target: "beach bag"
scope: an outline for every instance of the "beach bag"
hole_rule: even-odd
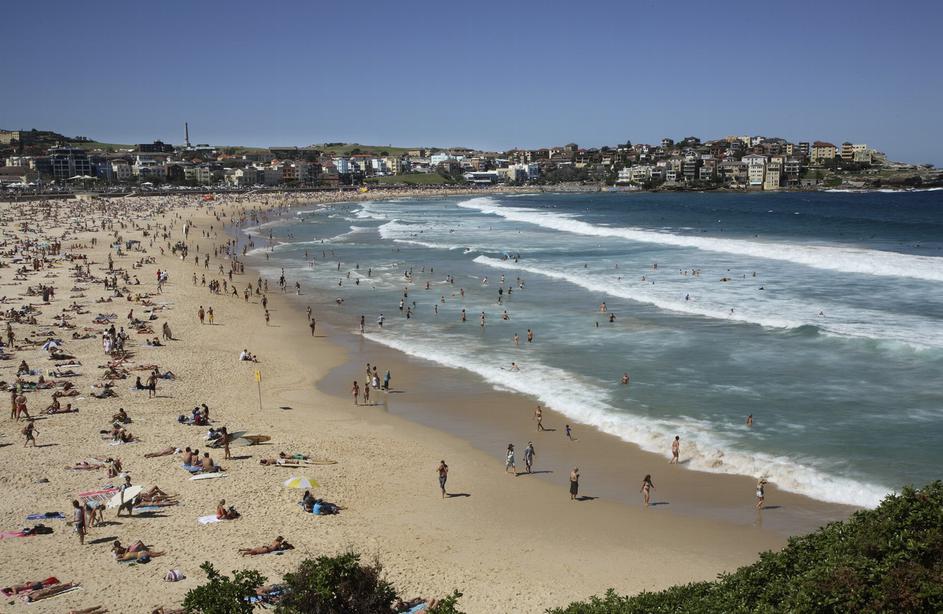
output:
[[[167,572],[164,579],[167,582],[175,582],[183,580],[186,577],[181,570],[172,569]]]

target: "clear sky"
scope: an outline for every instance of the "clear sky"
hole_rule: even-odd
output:
[[[190,121],[191,141],[210,144],[301,145],[330,141],[403,145],[466,146],[495,149],[576,143],[585,146],[656,141],[664,136],[714,138],[734,134],[759,134],[792,139],[864,142],[886,151],[892,159],[943,165],[943,1],[727,1],[506,1],[501,2],[331,1],[76,1],[50,0],[42,2],[13,2],[3,8],[0,128],[46,129],[113,142],[183,141],[183,121]]]

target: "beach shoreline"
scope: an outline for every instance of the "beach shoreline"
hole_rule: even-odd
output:
[[[603,477],[609,443],[604,437],[578,431],[586,499],[575,503],[558,484],[575,460],[553,443],[538,441],[537,469],[552,468],[551,480],[506,476],[489,445],[413,421],[436,400],[422,397],[425,366],[396,367],[394,387],[409,388],[383,412],[371,407],[353,407],[349,396],[326,394],[344,369],[359,369],[360,357],[338,340],[340,326],[331,326],[311,340],[303,310],[277,291],[270,292],[271,322],[266,326],[257,295],[247,300],[209,292],[196,278],[222,279],[215,269],[230,260],[212,253],[228,240],[220,225],[225,216],[256,206],[244,201],[203,203],[191,197],[171,200],[160,213],[161,199],[4,208],[8,242],[71,230],[65,251],[90,255],[89,270],[101,280],[108,257],[142,282],[129,291],[153,294],[156,337],[161,322],[169,322],[176,340],[151,349],[135,334],[130,338],[133,364],[153,362],[178,374],[175,380],[160,383],[156,399],[129,390],[130,380],[117,380],[115,398],[100,400],[87,396],[103,358],[98,325],[91,339],[73,340],[62,330],[66,349],[81,361],[79,413],[45,416],[40,422],[40,448],[23,448],[17,422],[4,421],[2,457],[15,470],[0,477],[10,495],[0,512],[4,530],[23,526],[26,513],[67,509],[74,494],[112,482],[100,471],[65,471],[62,467],[92,456],[119,455],[135,483],[176,493],[181,503],[164,511],[117,518],[108,510],[105,526],[92,528],[83,547],[63,522],[55,524],[53,534],[0,541],[4,586],[48,576],[82,583],[83,589],[30,607],[30,611],[49,612],[101,604],[119,611],[150,611],[159,605],[178,605],[186,592],[204,581],[198,565],[207,559],[224,573],[243,568],[259,569],[273,582],[307,557],[353,550],[380,560],[400,594],[441,596],[459,588],[464,594],[460,606],[467,612],[510,611],[537,612],[613,588],[626,594],[712,577],[753,561],[760,551],[780,548],[786,541],[776,530],[669,511],[680,499],[648,509],[622,502],[599,485],[619,482],[621,475]],[[142,303],[121,299],[105,305],[94,300],[107,294],[97,282],[76,284],[68,275],[72,265],[53,262],[21,282],[13,281],[13,267],[0,270],[11,302],[31,282],[55,283],[58,292],[48,306],[40,304],[37,325],[15,325],[20,337],[52,330],[47,317],[78,300],[88,314],[72,316],[78,331],[99,311],[112,311],[122,323],[129,308],[140,314]],[[181,425],[176,418],[204,401],[212,408],[214,425],[271,436],[271,443],[234,449],[234,460],[222,460],[222,450],[211,451],[229,478],[190,482],[176,457],[143,458],[143,454],[171,446],[205,448],[204,428]],[[258,464],[281,450],[336,460],[338,464],[299,470],[321,484],[315,494],[347,508],[336,516],[312,518],[297,507],[298,494],[280,486],[292,471]],[[527,401],[500,395],[459,377],[459,391],[479,390],[465,402],[513,406],[513,438],[532,428]],[[142,540],[168,553],[145,566],[117,567],[109,552],[111,539]],[[121,406],[135,419],[129,427],[143,442],[114,448],[95,434]],[[281,556],[241,557],[236,550],[269,542],[280,533],[297,547]],[[221,498],[240,510],[242,519],[202,527],[194,519],[211,512]],[[20,359],[48,367],[41,349],[27,345],[1,366],[8,381]],[[699,483],[721,495],[717,476],[671,468],[696,495]],[[677,488],[664,459],[658,459],[656,500]],[[440,499],[435,473],[440,458],[450,463],[449,499]],[[371,345],[364,351],[392,364],[410,360]],[[138,239],[142,252],[109,250],[110,241]],[[214,307],[216,321],[207,327],[195,318],[199,306]],[[191,249],[186,259],[157,249],[183,241]],[[167,569],[180,569],[188,579],[173,584],[162,581]],[[249,270],[232,278],[240,290],[256,278]],[[30,393],[30,408],[45,407],[49,394]],[[161,295],[155,286],[156,269],[170,273]],[[260,363],[238,361],[242,348],[258,355]],[[506,423],[501,421],[495,441],[507,440]],[[753,498],[730,482],[749,509]],[[637,469],[623,491],[635,490]]]
[[[540,452],[540,463],[557,468],[554,472],[536,474],[565,490],[568,480],[561,467],[579,464],[585,476],[592,476],[600,497],[636,506],[640,498],[634,486],[647,472],[654,475],[671,502],[661,501],[666,513],[708,518],[743,526],[759,526],[783,537],[806,533],[832,521],[845,519],[859,508],[775,490],[776,514],[760,518],[752,508],[756,477],[733,473],[715,473],[686,468],[684,459],[677,467],[666,466],[671,454],[667,441],[664,455],[647,451],[632,443],[570,418],[544,405],[545,433],[536,432],[532,414],[539,401],[521,393],[499,390],[476,375],[407,354],[370,338],[377,333],[371,316],[367,325],[374,331],[364,337],[356,331],[357,313],[349,313],[330,296],[295,296],[290,292],[284,297],[292,308],[300,312],[310,305],[321,327],[325,321],[332,327],[330,338],[341,346],[349,358],[333,368],[317,385],[318,389],[339,399],[348,399],[351,380],[363,380],[362,365],[383,357],[380,363],[391,367],[399,394],[383,395],[378,411],[393,413],[432,428],[453,434],[502,463],[508,440],[522,449],[527,441],[532,439]],[[569,423],[579,432],[580,446],[563,444],[563,425]],[[258,255],[246,258],[247,267],[258,276],[267,263]],[[307,206],[300,203],[269,222],[288,219]],[[228,228],[231,237],[245,240],[243,229]]]

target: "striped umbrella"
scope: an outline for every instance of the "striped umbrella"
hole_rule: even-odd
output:
[[[316,488],[319,486],[317,482],[303,477],[297,477],[293,476],[286,480],[283,484],[286,488],[295,489],[309,489]]]

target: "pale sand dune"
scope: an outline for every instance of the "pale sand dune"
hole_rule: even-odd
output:
[[[170,281],[156,300],[173,303],[154,324],[155,334],[167,320],[178,340],[156,349],[142,349],[144,336],[133,334],[129,344],[136,363],[155,363],[178,374],[177,381],[160,381],[156,400],[129,390],[134,379],[117,381],[118,398],[98,400],[87,395],[106,361],[98,338],[74,341],[61,328],[66,350],[82,360],[81,377],[71,379],[83,396],[64,400],[80,406],[81,412],[38,420],[40,449],[22,448],[21,425],[5,418],[0,424],[0,454],[5,470],[1,474],[0,530],[26,527],[25,514],[56,509],[70,515],[74,494],[111,482],[102,471],[65,471],[64,466],[95,455],[118,455],[135,483],[180,495],[181,504],[149,516],[116,519],[113,509],[106,512],[107,526],[91,529],[84,548],[63,521],[48,522],[55,534],[0,541],[0,585],[52,577],[81,583],[85,589],[29,607],[18,601],[6,611],[60,612],[100,604],[116,612],[145,612],[159,605],[179,605],[185,593],[205,579],[198,565],[207,559],[225,573],[244,567],[257,568],[274,581],[304,558],[352,549],[381,560],[402,595],[442,595],[456,588],[465,593],[460,605],[469,612],[535,612],[612,588],[625,593],[713,577],[754,559],[761,550],[782,546],[784,538],[769,531],[625,505],[605,499],[573,503],[562,486],[546,480],[505,478],[500,462],[456,437],[318,392],[314,383],[346,359],[344,352],[325,338],[310,338],[301,310],[291,309],[274,286],[269,294],[273,325],[266,327],[259,302],[214,295],[191,281],[193,272],[213,280],[219,260],[212,257],[208,271],[173,256],[161,256],[145,237],[142,244],[158,263],[131,271],[131,263],[145,255],[134,252],[114,260],[142,281],[134,292],[154,292],[156,268],[170,271]],[[205,401],[216,425],[272,436],[271,445],[233,448],[232,455],[252,458],[224,461],[222,450],[211,450],[213,458],[227,469],[228,479],[190,481],[176,456],[145,459],[143,454],[170,446],[203,448],[205,428],[179,425],[176,416]],[[33,273],[23,285],[11,285],[13,268],[0,268],[0,293],[10,299],[4,310],[30,300],[19,296],[29,284],[53,283],[57,297],[37,317],[42,325],[72,301],[68,264]],[[182,239],[182,218],[194,221],[189,243],[201,243],[200,255],[226,241],[218,223],[189,196],[189,208],[164,215],[173,242]],[[280,487],[290,475],[304,475],[321,482],[316,494],[348,508],[338,516],[307,516],[295,505],[301,493]],[[113,561],[108,548],[115,537],[126,543],[139,539],[169,553],[146,565],[122,566]],[[135,420],[128,428],[144,441],[130,446],[110,446],[97,435],[120,406]],[[143,307],[123,300],[96,306],[94,299],[105,294],[101,285],[81,284],[89,288],[81,301],[92,313],[73,320],[80,329],[99,311],[117,313],[120,326],[131,308],[141,315]],[[80,234],[65,241],[66,251],[90,254],[93,275],[102,276],[107,232]],[[298,469],[262,467],[258,461],[283,450],[338,460],[338,464]],[[18,350],[11,360],[0,362],[0,380],[13,381],[20,359],[45,370],[53,365],[39,348]],[[236,549],[269,543],[280,534],[297,547],[281,556],[240,557]],[[241,511],[243,519],[202,526],[195,519],[213,512],[220,498]],[[441,457],[450,464],[449,491],[471,495],[440,500],[435,470]],[[7,247],[19,231],[15,212],[23,205],[3,206]],[[49,403],[51,390],[26,394],[32,414]],[[215,309],[216,326],[200,325],[196,315],[199,304]],[[161,581],[168,569],[182,569],[188,579],[174,584]],[[18,340],[49,326],[14,325]],[[260,356],[259,365],[236,360],[242,347]],[[254,370],[262,370],[263,410],[259,412]],[[73,241],[86,242],[98,235],[98,248],[69,250]],[[127,222],[144,214],[108,212],[108,219]],[[69,204],[72,210],[101,219],[90,205]],[[141,231],[116,228],[124,239],[142,239]],[[234,276],[240,292],[256,275]],[[727,486],[718,480],[719,490],[705,496],[725,496]],[[212,238],[199,237],[213,223]],[[59,236],[48,221],[44,231]]]

